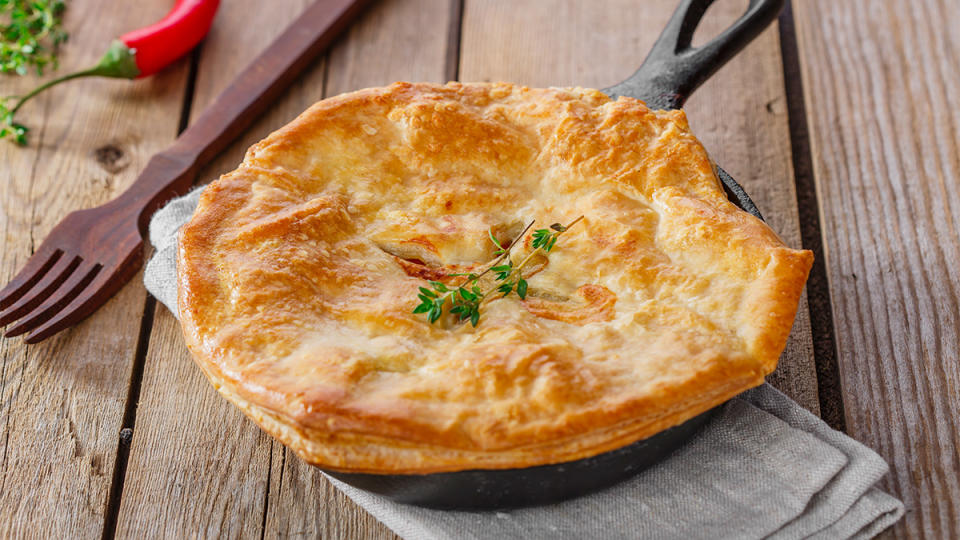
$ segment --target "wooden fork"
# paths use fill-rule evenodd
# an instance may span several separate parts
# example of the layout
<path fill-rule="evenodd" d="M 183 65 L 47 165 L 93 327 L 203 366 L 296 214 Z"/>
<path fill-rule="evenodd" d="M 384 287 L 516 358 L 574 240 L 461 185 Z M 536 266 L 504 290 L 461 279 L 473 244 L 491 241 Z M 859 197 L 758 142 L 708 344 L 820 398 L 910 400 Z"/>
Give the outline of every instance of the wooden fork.
<path fill-rule="evenodd" d="M 29 332 L 24 341 L 35 343 L 79 322 L 94 312 L 134 276 L 142 264 L 144 236 L 149 219 L 158 208 L 175 196 L 185 193 L 192 186 L 199 165 L 206 163 L 251 124 L 296 78 L 299 73 L 316 59 L 365 7 L 369 0 L 319 0 L 311 6 L 240 75 L 167 150 L 154 156 L 132 186 L 119 197 L 102 206 L 73 212 L 56 226 L 19 272 L 0 292 L 0 327 L 18 321 L 4 335 L 10 337 Z"/>

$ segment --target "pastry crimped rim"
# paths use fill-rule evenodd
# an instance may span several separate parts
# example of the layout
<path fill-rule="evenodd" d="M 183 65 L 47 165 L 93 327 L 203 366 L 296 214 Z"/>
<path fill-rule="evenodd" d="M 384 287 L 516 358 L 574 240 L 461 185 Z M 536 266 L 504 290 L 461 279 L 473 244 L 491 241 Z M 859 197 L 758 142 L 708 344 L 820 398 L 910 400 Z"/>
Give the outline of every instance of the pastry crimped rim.
<path fill-rule="evenodd" d="M 506 84 L 396 84 L 325 99 L 249 150 L 241 166 L 207 187 L 192 220 L 181 230 L 178 263 L 180 313 L 187 344 L 205 374 L 225 397 L 307 461 L 338 472 L 424 473 L 470 469 L 518 468 L 580 459 L 618 448 L 680 423 L 763 381 L 785 346 L 812 257 L 810 252 L 789 249 L 765 224 L 728 202 L 703 146 L 690 134 L 683 111 L 652 111 L 637 99 L 609 97 L 589 89 L 532 89 Z M 434 326 L 412 312 L 421 278 L 485 262 L 486 230 L 499 227 L 505 233 L 532 216 L 542 224 L 567 221 L 583 213 L 585 222 L 569 232 L 530 282 L 531 299 L 507 298 L 488 303 L 478 328 L 451 322 Z"/>

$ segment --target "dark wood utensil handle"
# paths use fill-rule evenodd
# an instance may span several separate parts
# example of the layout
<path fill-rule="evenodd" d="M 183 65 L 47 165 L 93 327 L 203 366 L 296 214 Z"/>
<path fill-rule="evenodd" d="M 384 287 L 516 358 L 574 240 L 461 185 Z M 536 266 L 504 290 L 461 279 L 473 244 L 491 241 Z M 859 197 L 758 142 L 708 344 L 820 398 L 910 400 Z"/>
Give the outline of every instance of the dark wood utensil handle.
<path fill-rule="evenodd" d="M 270 106 L 307 66 L 313 63 L 319 56 L 362 10 L 370 0 L 318 0 L 309 7 L 263 52 L 256 58 L 180 136 L 170 148 L 152 158 L 135 183 L 115 202 L 118 207 L 137 208 L 141 230 L 153 212 L 168 200 L 188 190 L 192 183 L 197 168 L 210 160 L 252 124 L 254 120 Z"/>

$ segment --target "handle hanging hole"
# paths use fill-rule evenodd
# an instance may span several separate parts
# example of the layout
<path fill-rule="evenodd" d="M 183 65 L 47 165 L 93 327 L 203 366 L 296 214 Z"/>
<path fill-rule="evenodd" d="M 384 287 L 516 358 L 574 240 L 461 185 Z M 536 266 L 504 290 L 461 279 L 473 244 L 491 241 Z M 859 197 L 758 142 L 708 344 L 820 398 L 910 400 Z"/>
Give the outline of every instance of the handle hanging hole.
<path fill-rule="evenodd" d="M 700 22 L 694 32 L 692 40 L 692 47 L 697 48 L 709 42 L 715 38 L 723 31 L 732 26 L 747 10 L 749 6 L 749 0 L 715 0 L 707 9 Z"/>

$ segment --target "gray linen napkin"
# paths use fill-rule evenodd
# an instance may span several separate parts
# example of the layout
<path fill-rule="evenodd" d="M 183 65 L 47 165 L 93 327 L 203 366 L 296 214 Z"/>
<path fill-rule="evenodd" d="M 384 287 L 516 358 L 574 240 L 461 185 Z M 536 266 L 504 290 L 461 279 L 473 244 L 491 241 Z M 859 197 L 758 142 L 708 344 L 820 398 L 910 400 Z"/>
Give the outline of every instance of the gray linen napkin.
<path fill-rule="evenodd" d="M 605 491 L 553 505 L 516 510 L 492 512 L 439 511 L 398 504 L 330 478 L 351 499 L 401 536 L 410 539 L 462 539 L 513 538 L 531 539 L 630 538 L 669 539 L 771 538 L 782 539 L 817 538 L 871 538 L 897 521 L 904 513 L 903 503 L 874 486 L 889 468 L 875 452 L 827 425 L 768 384 L 744 393 L 723 406 L 721 412 L 690 442 L 661 463 L 635 477 Z M 192 214 L 200 195 L 199 189 L 168 204 L 151 219 L 150 240 L 157 251 L 146 267 L 144 279 L 147 289 L 176 315 L 176 233 Z"/>

